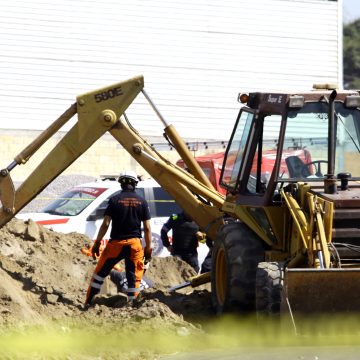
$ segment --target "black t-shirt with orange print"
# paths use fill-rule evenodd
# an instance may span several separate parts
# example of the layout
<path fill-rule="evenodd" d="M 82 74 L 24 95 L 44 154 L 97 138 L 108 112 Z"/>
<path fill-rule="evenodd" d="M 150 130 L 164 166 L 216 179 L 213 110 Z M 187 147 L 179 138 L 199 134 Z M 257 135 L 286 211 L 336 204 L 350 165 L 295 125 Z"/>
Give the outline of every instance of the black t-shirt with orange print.
<path fill-rule="evenodd" d="M 110 236 L 110 240 L 123 240 L 133 238 L 141 238 L 141 222 L 148 220 L 151 218 L 147 201 L 144 199 L 134 191 L 122 191 L 121 193 L 110 198 L 105 214 L 111 217 L 112 221 L 112 227 Z"/>

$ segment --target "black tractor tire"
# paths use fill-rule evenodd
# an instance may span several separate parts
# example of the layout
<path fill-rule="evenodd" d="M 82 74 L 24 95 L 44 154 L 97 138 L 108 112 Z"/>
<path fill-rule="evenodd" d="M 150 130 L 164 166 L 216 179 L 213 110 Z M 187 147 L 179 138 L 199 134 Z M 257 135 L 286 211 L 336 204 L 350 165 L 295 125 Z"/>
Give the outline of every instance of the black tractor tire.
<path fill-rule="evenodd" d="M 232 222 L 222 226 L 219 231 L 217 240 L 215 241 L 212 256 L 212 265 L 211 288 L 212 304 L 216 313 L 220 314 L 229 312 L 248 313 L 255 310 L 255 289 L 256 271 L 258 263 L 264 260 L 264 243 L 259 237 L 244 224 L 240 222 Z"/>
<path fill-rule="evenodd" d="M 284 277 L 284 264 L 280 262 L 262 262 L 258 264 L 256 275 L 256 310 L 258 319 L 267 318 L 275 319 L 280 317 L 280 311 L 282 294 Z"/>

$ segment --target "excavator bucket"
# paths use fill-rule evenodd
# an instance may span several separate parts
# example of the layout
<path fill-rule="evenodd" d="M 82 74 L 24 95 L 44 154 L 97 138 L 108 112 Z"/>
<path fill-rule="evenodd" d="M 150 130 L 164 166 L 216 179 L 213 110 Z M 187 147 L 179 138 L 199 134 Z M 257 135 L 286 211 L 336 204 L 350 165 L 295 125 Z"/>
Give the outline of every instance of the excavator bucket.
<path fill-rule="evenodd" d="M 286 269 L 284 276 L 283 296 L 281 304 L 281 313 L 289 313 L 294 321 L 297 316 L 318 315 L 325 313 L 341 314 L 346 313 L 358 312 L 360 308 L 360 269 L 295 269 Z"/>
<path fill-rule="evenodd" d="M 12 213 L 14 208 L 15 191 L 13 182 L 11 178 L 7 169 L 2 169 L 0 175 L 0 205 L 2 205 L 2 209 L 8 213 Z"/>

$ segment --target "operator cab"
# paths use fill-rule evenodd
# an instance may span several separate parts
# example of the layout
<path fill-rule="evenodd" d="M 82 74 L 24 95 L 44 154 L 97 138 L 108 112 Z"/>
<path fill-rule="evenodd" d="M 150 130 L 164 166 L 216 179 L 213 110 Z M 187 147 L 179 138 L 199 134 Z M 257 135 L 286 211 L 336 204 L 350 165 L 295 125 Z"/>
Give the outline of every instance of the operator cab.
<path fill-rule="evenodd" d="M 360 97 L 358 92 L 322 90 L 298 94 L 264 93 L 251 93 L 245 96 L 240 96 L 241 101 L 246 104 L 240 111 L 229 143 L 226 151 L 219 184 L 227 189 L 227 194 L 222 211 L 237 218 L 240 214 L 243 221 L 274 249 L 285 250 L 287 235 L 280 230 L 286 228 L 288 215 L 281 192 L 288 193 L 295 197 L 301 184 L 307 185 L 313 194 L 333 203 L 336 210 L 334 225 L 339 226 L 341 207 L 359 207 L 360 197 Z M 354 222 L 357 213 L 352 211 Z"/>
<path fill-rule="evenodd" d="M 356 92 L 343 91 L 338 93 L 334 91 L 317 91 L 301 94 L 255 93 L 239 96 L 239 100 L 247 105 L 240 110 L 226 153 L 220 180 L 221 185 L 231 194 L 242 194 L 237 199 L 237 204 L 271 205 L 277 198 L 279 188 L 298 181 L 316 183 L 320 186 L 339 180 L 343 184 L 360 180 L 360 95 Z M 325 189 L 326 193 L 336 190 L 336 185 Z"/>

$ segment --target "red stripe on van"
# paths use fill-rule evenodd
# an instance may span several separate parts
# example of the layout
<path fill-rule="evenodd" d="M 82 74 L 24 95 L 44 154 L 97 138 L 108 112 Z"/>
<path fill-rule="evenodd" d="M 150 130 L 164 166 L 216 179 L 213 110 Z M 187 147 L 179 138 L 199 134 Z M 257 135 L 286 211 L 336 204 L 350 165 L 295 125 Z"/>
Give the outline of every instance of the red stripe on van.
<path fill-rule="evenodd" d="M 63 218 L 61 219 L 54 219 L 48 220 L 36 221 L 36 223 L 43 225 L 48 225 L 63 224 L 68 222 L 69 220 L 69 218 Z"/>

